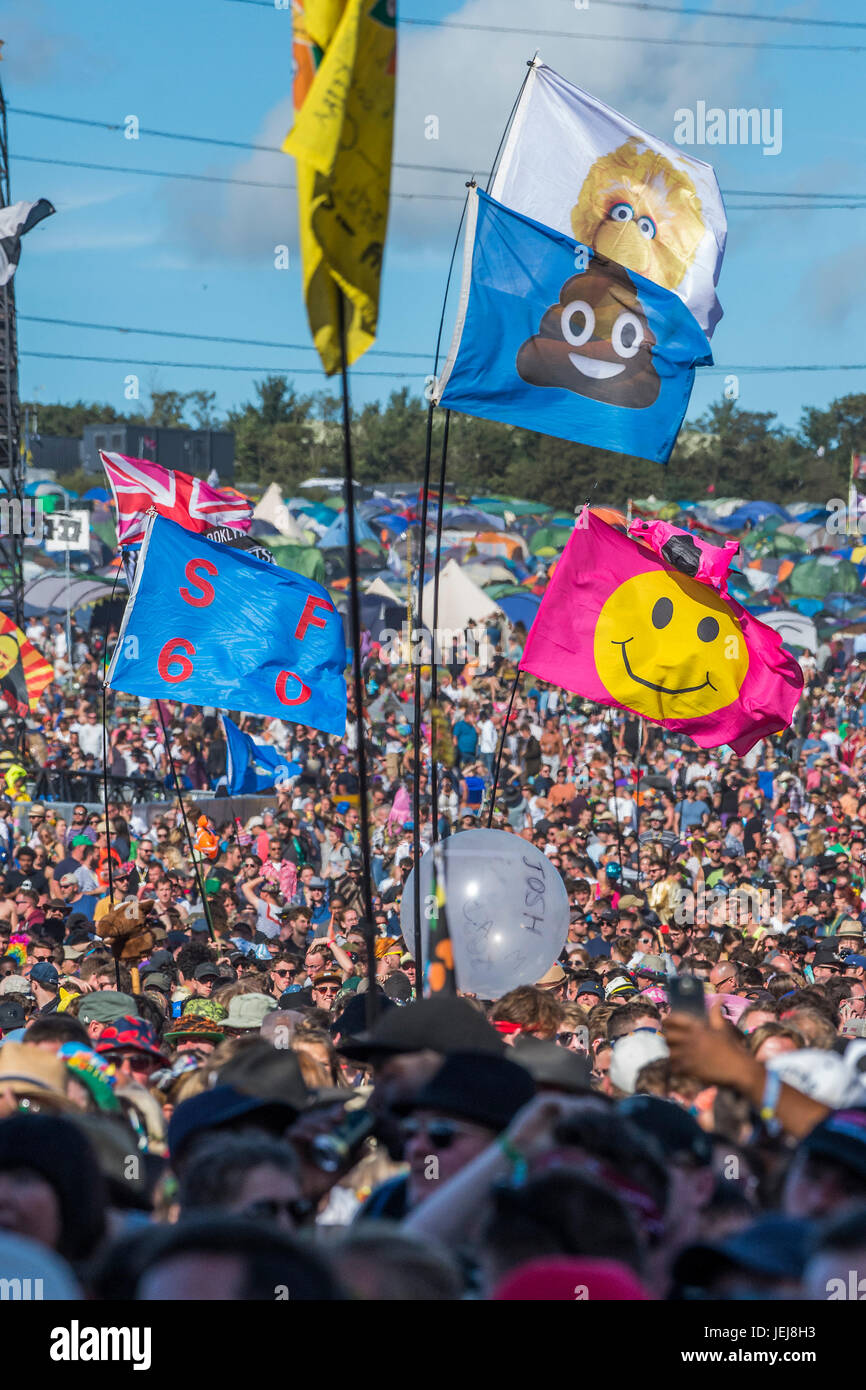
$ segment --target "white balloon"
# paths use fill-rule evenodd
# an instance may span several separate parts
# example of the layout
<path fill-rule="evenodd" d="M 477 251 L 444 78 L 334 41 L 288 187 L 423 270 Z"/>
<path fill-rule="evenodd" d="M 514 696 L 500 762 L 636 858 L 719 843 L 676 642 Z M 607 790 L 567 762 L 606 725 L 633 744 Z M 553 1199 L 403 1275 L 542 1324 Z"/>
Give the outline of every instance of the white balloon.
<path fill-rule="evenodd" d="M 559 873 L 546 856 L 518 835 L 490 828 L 462 831 L 442 841 L 447 924 L 453 947 L 457 988 L 485 999 L 496 999 L 517 985 L 536 983 L 557 959 L 566 941 L 570 909 L 565 886 Z M 425 852 L 420 863 L 422 956 L 427 963 L 429 920 L 435 913 L 433 893 L 433 849 Z M 414 868 L 404 886 L 401 903 L 401 930 L 408 950 L 415 954 Z"/>

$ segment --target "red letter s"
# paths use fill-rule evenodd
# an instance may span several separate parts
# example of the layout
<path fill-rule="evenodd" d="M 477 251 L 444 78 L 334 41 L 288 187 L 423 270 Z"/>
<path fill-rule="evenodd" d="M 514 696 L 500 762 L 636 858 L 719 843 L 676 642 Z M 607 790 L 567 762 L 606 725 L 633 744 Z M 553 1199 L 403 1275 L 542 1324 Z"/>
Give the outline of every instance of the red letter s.
<path fill-rule="evenodd" d="M 213 587 L 207 580 L 200 578 L 197 572 L 200 570 L 214 577 L 218 572 L 217 566 L 205 558 L 190 560 L 185 567 L 184 574 L 188 581 L 197 588 L 201 590 L 201 596 L 195 594 L 185 587 L 181 587 L 179 592 L 184 601 L 192 606 L 201 607 L 209 606 L 213 602 L 215 595 L 215 591 Z"/>

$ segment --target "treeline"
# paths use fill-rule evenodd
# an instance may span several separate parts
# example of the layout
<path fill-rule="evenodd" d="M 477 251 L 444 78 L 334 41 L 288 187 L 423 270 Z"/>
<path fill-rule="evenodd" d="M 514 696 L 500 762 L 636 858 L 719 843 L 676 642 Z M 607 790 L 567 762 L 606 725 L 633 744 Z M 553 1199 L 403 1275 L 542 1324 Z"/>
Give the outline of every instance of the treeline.
<path fill-rule="evenodd" d="M 783 428 L 773 413 L 740 410 L 734 401 L 721 400 L 682 432 L 668 467 L 575 444 L 517 428 L 454 414 L 450 421 L 447 480 L 461 494 L 499 493 L 532 499 L 570 511 L 592 494 L 594 500 L 622 504 L 630 497 L 691 498 L 732 495 L 765 498 L 783 503 L 806 499 L 823 501 L 845 494 L 852 452 L 866 452 L 866 394 L 849 394 L 825 408 L 805 407 L 797 430 Z M 254 399 L 221 417 L 214 409 L 214 392 L 154 392 L 149 413 L 127 416 L 132 423 L 228 429 L 235 433 L 236 479 L 252 483 L 276 481 L 288 495 L 311 476 L 341 476 L 343 463 L 339 399 L 326 393 L 300 395 L 285 377 L 271 376 L 256 384 Z M 425 402 L 405 389 L 392 394 L 387 403 L 367 405 L 353 415 L 353 436 L 358 480 L 369 484 L 422 479 L 428 410 Z M 113 407 L 79 402 L 73 405 L 38 405 L 39 434 L 78 436 L 84 424 L 118 419 Z M 434 480 L 438 474 L 444 412 L 435 411 L 433 433 Z M 78 474 L 60 481 L 73 488 L 94 483 Z"/>

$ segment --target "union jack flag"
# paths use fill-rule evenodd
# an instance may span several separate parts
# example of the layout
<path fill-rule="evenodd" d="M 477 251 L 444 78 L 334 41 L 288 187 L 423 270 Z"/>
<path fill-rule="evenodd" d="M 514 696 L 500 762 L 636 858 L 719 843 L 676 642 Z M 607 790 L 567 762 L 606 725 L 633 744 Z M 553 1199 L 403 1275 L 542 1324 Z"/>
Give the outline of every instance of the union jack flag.
<path fill-rule="evenodd" d="M 217 490 L 201 479 L 179 471 L 174 471 L 147 460 L 129 457 L 113 452 L 99 451 L 113 495 L 117 513 L 118 544 L 124 545 L 140 543 L 144 537 L 146 513 L 151 509 L 193 532 L 203 533 L 215 526 L 228 526 L 245 531 L 251 526 L 253 502 L 234 490 Z"/>

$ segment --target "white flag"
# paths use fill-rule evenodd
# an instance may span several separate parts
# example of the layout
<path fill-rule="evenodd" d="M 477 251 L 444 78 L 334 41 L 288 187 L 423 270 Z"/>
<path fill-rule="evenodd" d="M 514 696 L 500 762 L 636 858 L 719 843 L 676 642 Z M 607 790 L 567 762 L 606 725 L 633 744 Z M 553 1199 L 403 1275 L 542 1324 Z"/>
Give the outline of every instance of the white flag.
<path fill-rule="evenodd" d="M 20 254 L 20 238 L 40 221 L 57 211 L 47 199 L 41 199 L 34 203 L 20 202 L 0 208 L 0 286 L 7 284 L 12 278 L 16 270 Z"/>
<path fill-rule="evenodd" d="M 677 293 L 709 336 L 723 314 L 715 292 L 724 251 L 727 227 L 723 202 L 713 167 L 648 134 L 630 120 L 569 83 L 543 63 L 533 64 L 514 118 L 491 191 L 495 200 L 557 231 L 568 234 L 620 264 Z"/>

